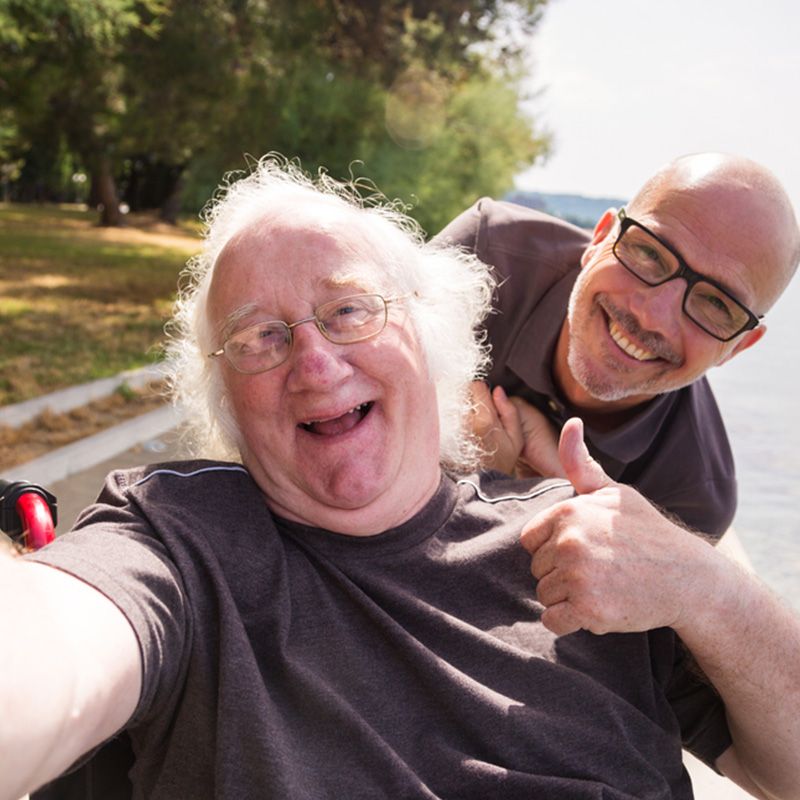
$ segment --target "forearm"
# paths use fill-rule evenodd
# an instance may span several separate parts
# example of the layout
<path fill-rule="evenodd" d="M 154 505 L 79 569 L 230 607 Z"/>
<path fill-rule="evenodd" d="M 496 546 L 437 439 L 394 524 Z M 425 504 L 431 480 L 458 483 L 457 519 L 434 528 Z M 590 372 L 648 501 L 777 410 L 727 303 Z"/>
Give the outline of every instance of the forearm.
<path fill-rule="evenodd" d="M 89 586 L 57 570 L 0 555 L 0 599 L 5 613 L 0 617 L 0 639 L 3 643 L 3 675 L 0 681 L 0 798 L 16 798 L 66 769 L 77 757 L 115 732 L 128 719 L 138 699 L 140 675 L 138 645 L 127 621 L 111 602 Z"/>
<path fill-rule="evenodd" d="M 578 496 L 541 512 L 523 528 L 521 542 L 532 555 L 531 572 L 536 581 L 537 598 L 544 607 L 542 623 L 560 636 L 582 629 L 596 634 L 634 632 L 672 626 L 725 702 L 734 744 L 725 755 L 725 764 L 741 769 L 768 797 L 800 799 L 800 619 L 743 567 L 704 540 L 662 516 L 637 491 L 611 481 L 583 446 L 581 422 L 569 419 L 562 432 L 559 448 L 561 463 Z"/>
<path fill-rule="evenodd" d="M 683 619 L 674 627 L 724 701 L 734 744 L 733 754 L 739 766 L 767 796 L 779 798 L 800 797 L 800 618 L 749 572 L 719 552 L 708 549 L 703 556 L 703 580 L 693 583 L 697 590 L 693 602 L 684 609 Z"/>

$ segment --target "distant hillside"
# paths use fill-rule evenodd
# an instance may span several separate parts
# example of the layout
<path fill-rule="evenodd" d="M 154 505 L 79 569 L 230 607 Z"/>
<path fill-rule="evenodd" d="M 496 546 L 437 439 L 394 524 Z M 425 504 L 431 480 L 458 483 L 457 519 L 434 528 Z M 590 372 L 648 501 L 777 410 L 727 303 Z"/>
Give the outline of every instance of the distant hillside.
<path fill-rule="evenodd" d="M 626 200 L 618 198 L 608 198 L 588 197 L 570 194 L 554 194 L 515 190 L 507 195 L 504 199 L 522 205 L 540 210 L 566 220 L 581 227 L 591 229 L 606 209 L 610 207 L 619 208 L 625 205 Z"/>

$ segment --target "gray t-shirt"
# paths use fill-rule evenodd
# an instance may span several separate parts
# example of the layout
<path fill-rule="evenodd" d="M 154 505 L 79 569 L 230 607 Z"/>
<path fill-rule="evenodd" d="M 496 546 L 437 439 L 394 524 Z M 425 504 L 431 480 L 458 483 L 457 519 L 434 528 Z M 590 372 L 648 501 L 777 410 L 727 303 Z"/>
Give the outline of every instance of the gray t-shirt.
<path fill-rule="evenodd" d="M 494 269 L 499 285 L 495 300 L 497 312 L 487 317 L 486 330 L 492 350 L 492 368 L 488 378 L 490 385 L 502 385 L 508 393 L 522 397 L 540 409 L 558 428 L 571 416 L 581 415 L 561 398 L 552 376 L 553 352 L 566 315 L 569 296 L 579 271 L 580 259 L 590 239 L 587 232 L 539 211 L 512 204 L 483 198 L 453 221 L 435 238 L 465 247 Z M 654 398 L 623 424 L 606 432 L 585 426 L 585 438 L 592 453 L 614 480 L 634 486 L 657 505 L 677 515 L 689 527 L 719 538 L 729 527 L 735 514 L 737 497 L 734 461 L 723 422 L 708 381 L 702 377 L 689 386 Z"/>
<path fill-rule="evenodd" d="M 273 518 L 250 475 L 239 465 L 199 461 L 159 465 L 111 474 L 97 503 L 83 514 L 75 530 L 30 557 L 77 575 L 109 596 L 129 618 L 141 645 L 144 670 L 142 696 L 128 728 L 138 758 L 132 774 L 136 798 L 179 798 L 474 798 L 691 798 L 690 780 L 682 765 L 681 740 L 709 763 L 729 746 L 730 739 L 719 698 L 687 668 L 683 647 L 670 629 L 600 636 L 582 632 L 558 638 L 542 626 L 528 555 L 519 543 L 520 529 L 535 513 L 573 495 L 569 485 L 559 481 L 520 482 L 492 473 L 457 482 L 444 475 L 437 493 L 422 511 L 398 528 L 370 537 L 350 537 Z"/>

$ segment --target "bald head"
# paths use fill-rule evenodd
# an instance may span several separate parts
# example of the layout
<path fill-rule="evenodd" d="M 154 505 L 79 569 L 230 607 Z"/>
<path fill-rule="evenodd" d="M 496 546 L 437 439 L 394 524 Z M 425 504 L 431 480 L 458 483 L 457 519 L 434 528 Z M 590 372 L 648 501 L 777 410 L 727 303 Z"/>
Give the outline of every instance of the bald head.
<path fill-rule="evenodd" d="M 757 311 L 763 314 L 773 305 L 790 281 L 800 260 L 800 232 L 791 202 L 777 178 L 763 166 L 745 157 L 718 153 L 702 153 L 682 157 L 670 162 L 649 179 L 627 207 L 633 217 L 657 210 L 689 220 L 704 231 L 707 246 L 722 253 L 734 256 L 752 272 L 753 283 L 757 288 Z"/>

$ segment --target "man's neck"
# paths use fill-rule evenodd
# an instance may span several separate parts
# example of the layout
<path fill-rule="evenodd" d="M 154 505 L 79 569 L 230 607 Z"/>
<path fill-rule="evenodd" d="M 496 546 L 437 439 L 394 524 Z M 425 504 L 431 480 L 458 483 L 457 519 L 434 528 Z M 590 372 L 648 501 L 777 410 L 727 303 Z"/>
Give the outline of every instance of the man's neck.
<path fill-rule="evenodd" d="M 271 512 L 282 518 L 310 527 L 355 537 L 370 537 L 401 526 L 426 506 L 434 496 L 440 485 L 441 471 L 437 463 L 427 475 L 419 474 L 426 480 L 420 484 L 415 492 L 396 491 L 394 483 L 386 492 L 360 507 L 351 508 L 338 506 L 328 501 L 309 495 L 289 497 L 290 502 L 282 502 L 269 494 L 270 484 L 259 483 L 260 472 L 254 465 L 245 463 L 264 494 L 267 505 Z"/>

